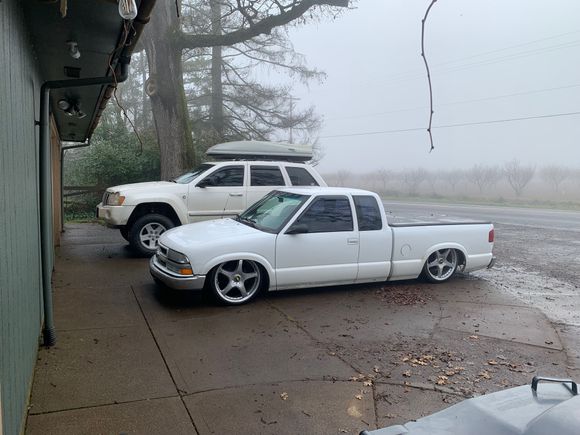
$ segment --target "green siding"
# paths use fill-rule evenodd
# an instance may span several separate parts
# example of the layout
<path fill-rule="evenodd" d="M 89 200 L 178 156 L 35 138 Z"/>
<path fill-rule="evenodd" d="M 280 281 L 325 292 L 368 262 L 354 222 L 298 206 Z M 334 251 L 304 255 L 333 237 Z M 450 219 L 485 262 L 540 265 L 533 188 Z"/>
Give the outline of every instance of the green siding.
<path fill-rule="evenodd" d="M 41 324 L 41 276 L 40 272 L 38 194 L 38 130 L 33 124 L 38 115 L 38 100 L 40 80 L 32 50 L 25 28 L 23 14 L 18 0 L 1 0 L 0 5 L 0 378 L 4 435 L 16 435 L 23 430 L 29 390 L 35 363 Z"/>

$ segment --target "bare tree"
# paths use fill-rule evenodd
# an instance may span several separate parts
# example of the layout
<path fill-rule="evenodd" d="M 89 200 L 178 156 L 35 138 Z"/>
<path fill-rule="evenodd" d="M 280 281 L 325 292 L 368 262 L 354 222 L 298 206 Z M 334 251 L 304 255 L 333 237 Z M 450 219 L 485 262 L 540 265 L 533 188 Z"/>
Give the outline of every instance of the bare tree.
<path fill-rule="evenodd" d="M 570 169 L 560 166 L 553 165 L 551 166 L 547 166 L 541 169 L 540 173 L 543 180 L 550 184 L 552 188 L 555 192 L 559 192 L 561 183 L 570 177 Z"/>
<path fill-rule="evenodd" d="M 464 171 L 458 169 L 456 170 L 449 170 L 441 172 L 439 175 L 440 180 L 441 180 L 448 185 L 451 186 L 452 191 L 455 192 L 457 184 L 464 181 L 466 177 L 466 175 Z"/>
<path fill-rule="evenodd" d="M 494 186 L 500 180 L 501 176 L 501 172 L 499 168 L 495 167 L 479 165 L 475 165 L 468 171 L 467 175 L 470 181 L 475 184 L 478 188 L 480 193 L 483 193 L 484 188 Z"/>
<path fill-rule="evenodd" d="M 387 190 L 387 184 L 390 180 L 392 177 L 392 173 L 385 169 L 386 168 L 382 168 L 376 171 L 376 177 L 381 181 L 382 185 L 382 190 L 385 191 Z"/>
<path fill-rule="evenodd" d="M 337 183 L 338 186 L 345 186 L 346 183 L 352 176 L 353 175 L 351 171 L 344 169 L 340 169 L 342 170 L 337 171 L 336 175 Z"/>
<path fill-rule="evenodd" d="M 419 187 L 426 178 L 427 171 L 421 167 L 416 169 L 404 171 L 401 175 L 401 179 L 404 185 L 407 186 L 408 193 L 413 196 L 417 195 Z"/>
<path fill-rule="evenodd" d="M 508 182 L 518 197 L 522 195 L 524 189 L 532 179 L 535 173 L 535 167 L 522 165 L 517 159 L 515 159 L 505 164 L 504 169 L 504 173 Z"/>

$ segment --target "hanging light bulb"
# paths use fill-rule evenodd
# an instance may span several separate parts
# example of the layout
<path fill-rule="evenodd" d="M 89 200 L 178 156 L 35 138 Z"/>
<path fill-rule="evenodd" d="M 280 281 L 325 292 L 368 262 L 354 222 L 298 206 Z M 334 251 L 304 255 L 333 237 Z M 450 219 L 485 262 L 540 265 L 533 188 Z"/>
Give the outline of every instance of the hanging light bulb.
<path fill-rule="evenodd" d="M 132 20 L 136 18 L 138 12 L 135 0 L 118 0 L 118 7 L 119 13 L 122 18 L 126 20 Z"/>

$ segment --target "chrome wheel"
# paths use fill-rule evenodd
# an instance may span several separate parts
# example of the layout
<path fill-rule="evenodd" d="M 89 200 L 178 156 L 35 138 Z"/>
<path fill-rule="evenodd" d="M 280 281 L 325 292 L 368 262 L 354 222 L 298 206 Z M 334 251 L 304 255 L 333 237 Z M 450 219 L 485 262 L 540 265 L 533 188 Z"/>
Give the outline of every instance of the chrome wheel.
<path fill-rule="evenodd" d="M 456 271 L 458 263 L 458 258 L 457 251 L 453 249 L 444 249 L 436 251 L 429 256 L 424 267 L 424 272 L 427 279 L 433 282 L 442 282 L 448 280 Z"/>
<path fill-rule="evenodd" d="M 141 244 L 146 248 L 150 250 L 155 250 L 158 245 L 158 241 L 160 237 L 167 229 L 165 226 L 160 223 L 156 222 L 152 222 L 147 224 L 142 227 L 139 233 L 139 239 Z"/>
<path fill-rule="evenodd" d="M 222 301 L 229 304 L 241 304 L 246 302 L 253 298 L 257 293 L 260 287 L 261 279 L 261 271 L 259 267 L 255 262 L 248 260 L 236 260 L 223 263 L 216 268 L 213 277 L 212 285 L 215 295 Z"/>

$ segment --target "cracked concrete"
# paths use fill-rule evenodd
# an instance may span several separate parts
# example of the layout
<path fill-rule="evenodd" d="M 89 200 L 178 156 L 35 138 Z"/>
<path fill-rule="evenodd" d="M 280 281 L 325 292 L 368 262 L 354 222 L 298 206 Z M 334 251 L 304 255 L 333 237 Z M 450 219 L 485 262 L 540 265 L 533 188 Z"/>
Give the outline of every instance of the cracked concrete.
<path fill-rule="evenodd" d="M 461 276 L 442 286 L 416 281 L 303 290 L 267 294 L 245 307 L 218 307 L 199 294 L 162 291 L 153 284 L 148 274 L 147 260 L 134 257 L 118 233 L 94 224 L 69 225 L 58 253 L 54 281 L 57 346 L 39 351 L 26 434 L 90 434 L 94 433 L 161 434 L 238 434 L 353 433 L 419 418 L 468 397 L 530 382 L 534 374 L 565 376 L 578 374 L 579 362 L 578 280 L 570 270 L 558 277 L 536 266 L 530 273 L 520 260 L 528 248 L 532 260 L 541 250 L 523 234 L 534 229 L 498 228 L 497 255 L 501 258 L 499 269 Z"/>

